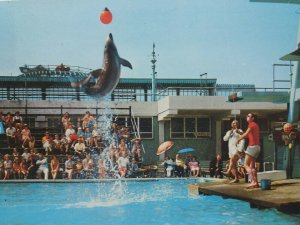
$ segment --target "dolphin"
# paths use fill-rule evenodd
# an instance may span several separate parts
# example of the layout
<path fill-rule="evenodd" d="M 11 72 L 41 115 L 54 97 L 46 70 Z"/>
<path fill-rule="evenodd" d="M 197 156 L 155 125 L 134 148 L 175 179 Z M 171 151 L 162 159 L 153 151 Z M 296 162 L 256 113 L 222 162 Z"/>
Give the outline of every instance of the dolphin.
<path fill-rule="evenodd" d="M 103 64 L 102 68 L 93 71 L 84 79 L 78 82 L 71 82 L 71 86 L 74 88 L 83 88 L 86 94 L 91 96 L 100 98 L 105 96 L 111 93 L 115 88 L 119 82 L 121 69 L 121 65 L 128 67 L 132 69 L 131 63 L 125 59 L 121 58 L 118 53 L 117 49 L 114 43 L 112 34 L 110 33 L 108 37 L 106 42 L 104 51 Z M 97 81 L 91 86 L 87 86 L 88 83 L 93 76 Z"/>

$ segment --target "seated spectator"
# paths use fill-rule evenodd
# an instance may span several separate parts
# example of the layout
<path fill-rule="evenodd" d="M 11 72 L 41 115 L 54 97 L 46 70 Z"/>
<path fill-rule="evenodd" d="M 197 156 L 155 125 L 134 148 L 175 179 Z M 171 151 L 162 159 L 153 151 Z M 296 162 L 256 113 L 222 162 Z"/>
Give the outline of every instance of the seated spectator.
<path fill-rule="evenodd" d="M 20 156 L 17 148 L 15 146 L 13 149 L 12 157 L 13 155 L 13 160 L 21 158 L 20 157 Z"/>
<path fill-rule="evenodd" d="M 6 130 L 7 144 L 9 148 L 11 148 L 15 146 L 16 144 L 16 136 L 15 138 L 16 133 L 16 129 L 15 126 L 14 128 L 12 124 L 8 124 L 8 128 L 7 126 Z"/>
<path fill-rule="evenodd" d="M 133 158 L 129 166 L 129 172 L 130 172 L 129 176 L 133 178 L 137 177 L 137 176 L 139 169 L 137 161 Z"/>
<path fill-rule="evenodd" d="M 119 143 L 120 139 L 120 138 L 119 134 L 120 130 L 117 124 L 116 123 L 112 123 L 111 128 L 111 135 L 113 140 L 117 143 Z"/>
<path fill-rule="evenodd" d="M 65 132 L 66 139 L 67 139 L 69 144 L 71 145 L 73 142 L 74 140 L 75 142 L 73 135 L 74 137 L 74 132 L 76 136 L 77 136 L 74 129 L 72 124 L 68 124 L 68 126 Z M 72 134 L 72 139 L 71 137 Z"/>
<path fill-rule="evenodd" d="M 83 166 L 81 160 L 78 158 L 76 161 L 75 168 L 75 172 L 76 178 L 80 178 L 80 177 L 82 173 Z"/>
<path fill-rule="evenodd" d="M 51 136 L 48 131 L 47 131 L 43 137 L 42 138 L 42 142 L 44 150 L 45 149 L 46 155 L 47 157 L 49 153 L 52 153 L 52 148 L 53 140 Z"/>
<path fill-rule="evenodd" d="M 93 116 L 92 117 L 89 111 L 86 111 L 85 114 L 80 120 L 82 123 L 82 128 L 85 130 L 88 126 L 91 130 L 93 128 L 93 124 L 95 120 Z"/>
<path fill-rule="evenodd" d="M 28 142 L 29 144 L 29 140 L 31 139 L 31 134 L 30 130 L 27 125 L 28 124 L 24 124 L 24 128 L 21 132 L 22 136 L 22 148 L 29 147 Z"/>
<path fill-rule="evenodd" d="M 141 157 L 141 140 L 140 138 L 136 138 L 132 140 L 132 148 L 131 150 L 132 156 L 138 163 Z"/>
<path fill-rule="evenodd" d="M 13 117 L 10 112 L 7 112 L 6 116 L 5 117 L 5 125 L 12 124 L 13 124 Z"/>
<path fill-rule="evenodd" d="M 29 173 L 26 161 L 24 158 L 21 160 L 20 167 L 20 172 L 21 170 L 20 176 L 21 174 L 20 178 L 27 179 Z"/>
<path fill-rule="evenodd" d="M 19 158 L 14 158 L 13 165 L 13 169 L 14 179 L 20 179 L 21 177 L 21 170 Z"/>
<path fill-rule="evenodd" d="M 5 172 L 4 176 L 4 180 L 10 179 L 11 175 L 13 171 L 12 170 L 12 160 L 11 162 L 10 157 L 7 153 L 4 157 L 4 172 Z"/>
<path fill-rule="evenodd" d="M 52 179 L 56 179 L 59 172 L 59 161 L 56 156 L 57 155 L 53 155 L 52 158 L 51 162 L 50 163 L 51 171 Z"/>
<path fill-rule="evenodd" d="M 125 152 L 121 152 L 121 153 L 117 161 L 118 168 L 119 174 L 121 177 L 125 177 L 126 176 L 129 164 L 129 160 Z"/>
<path fill-rule="evenodd" d="M 4 175 L 4 159 L 1 159 L 0 157 L 0 179 L 3 179 Z"/>
<path fill-rule="evenodd" d="M 74 162 L 72 160 L 72 156 L 70 155 L 68 155 L 67 160 L 65 162 L 65 172 L 67 173 L 68 177 L 66 178 L 71 179 L 72 179 L 73 172 L 73 168 Z"/>
<path fill-rule="evenodd" d="M 85 136 L 85 132 L 81 129 L 83 128 L 79 127 L 77 132 L 77 136 L 80 137 L 80 136 L 84 138 Z"/>
<path fill-rule="evenodd" d="M 22 140 L 22 131 L 20 129 L 16 129 L 15 138 L 15 146 L 19 148 L 23 147 L 22 146 L 23 141 Z"/>
<path fill-rule="evenodd" d="M 128 140 L 130 136 L 129 131 L 127 127 L 122 127 L 121 129 L 120 127 L 119 134 L 120 138 L 126 139 L 125 140 L 127 143 L 127 139 Z"/>
<path fill-rule="evenodd" d="M 62 135 L 62 137 L 60 141 L 60 148 L 61 152 L 66 154 L 67 152 L 68 154 L 69 148 L 69 143 L 66 137 L 66 135 Z"/>
<path fill-rule="evenodd" d="M 55 134 L 54 137 L 52 146 L 53 148 L 54 153 L 57 154 L 62 153 L 61 146 L 61 139 L 60 139 L 58 134 Z"/>
<path fill-rule="evenodd" d="M 82 174 L 82 178 L 88 178 L 92 176 L 93 176 L 94 172 L 94 162 L 90 155 L 91 154 L 86 154 L 86 158 L 84 159 L 83 159 L 82 163 L 83 167 Z"/>
<path fill-rule="evenodd" d="M 90 147 L 91 143 L 92 134 L 89 128 L 87 127 L 85 130 L 85 134 L 84 134 L 86 146 L 89 147 Z"/>
<path fill-rule="evenodd" d="M 36 177 L 36 172 L 38 168 L 38 166 L 36 164 L 36 160 L 35 155 L 32 149 L 30 155 L 28 162 L 27 161 L 28 173 L 28 179 L 35 179 Z"/>
<path fill-rule="evenodd" d="M 47 180 L 48 180 L 49 171 L 48 166 L 48 162 L 46 157 L 44 157 L 42 153 L 38 153 L 38 158 L 36 162 L 37 167 L 38 165 L 37 176 L 40 180 L 42 176 L 43 173 L 44 175 L 44 179 Z"/>
<path fill-rule="evenodd" d="M 106 169 L 104 164 L 104 160 L 100 158 L 98 161 L 98 170 L 99 178 L 102 179 L 106 177 Z"/>
<path fill-rule="evenodd" d="M 125 139 L 122 138 L 120 141 L 120 143 L 118 147 L 119 147 L 119 155 L 127 155 L 128 151 L 127 146 L 125 142 Z"/>
<path fill-rule="evenodd" d="M 174 171 L 175 164 L 173 160 L 167 156 L 166 156 L 164 161 L 163 163 L 166 173 L 167 177 L 171 177 L 172 175 L 172 171 Z"/>
<path fill-rule="evenodd" d="M 36 151 L 35 147 L 36 141 L 34 136 L 31 136 L 30 140 L 29 141 L 28 146 L 31 152 L 32 149 L 35 153 Z"/>
<path fill-rule="evenodd" d="M 5 118 L 1 110 L 0 112 L 0 134 L 5 134 Z"/>
<path fill-rule="evenodd" d="M 29 150 L 28 148 L 24 148 L 22 155 L 21 155 L 23 159 L 25 159 L 26 162 L 30 161 L 29 160 L 30 155 Z"/>
<path fill-rule="evenodd" d="M 97 125 L 95 124 L 93 127 L 92 133 L 91 136 L 92 134 L 90 146 L 92 147 L 93 146 L 98 147 L 98 138 L 99 134 L 97 129 Z"/>
<path fill-rule="evenodd" d="M 179 154 L 176 154 L 175 165 L 175 170 L 176 174 L 178 177 L 182 177 L 184 173 L 185 163 L 182 159 L 181 159 Z"/>
<path fill-rule="evenodd" d="M 189 163 L 190 163 L 192 159 L 192 155 L 191 154 L 187 154 L 185 160 L 185 170 L 184 171 L 186 176 L 190 176 L 191 172 L 190 166 Z"/>
<path fill-rule="evenodd" d="M 190 163 L 189 161 L 190 172 L 191 170 L 191 175 L 195 177 L 198 177 L 200 173 L 200 166 L 198 161 L 197 161 L 195 156 L 194 155 L 191 159 Z"/>
<path fill-rule="evenodd" d="M 14 116 L 13 117 L 13 123 L 17 130 L 18 129 L 22 129 L 23 124 L 23 120 L 22 116 L 21 116 L 19 111 L 16 111 Z"/>
<path fill-rule="evenodd" d="M 62 117 L 61 121 L 65 132 L 68 127 L 68 124 L 71 123 L 71 119 L 69 113 L 67 112 L 66 111 Z"/>
<path fill-rule="evenodd" d="M 84 141 L 82 137 L 80 137 L 79 139 L 78 137 L 78 142 L 75 144 L 74 149 L 76 154 L 81 158 L 83 158 L 83 157 L 85 153 L 86 145 L 85 147 Z"/>
<path fill-rule="evenodd" d="M 222 171 L 223 165 L 222 159 L 220 154 L 216 154 L 218 155 L 213 159 L 210 162 L 209 169 L 210 173 L 210 177 L 220 178 L 224 178 L 223 177 Z"/>

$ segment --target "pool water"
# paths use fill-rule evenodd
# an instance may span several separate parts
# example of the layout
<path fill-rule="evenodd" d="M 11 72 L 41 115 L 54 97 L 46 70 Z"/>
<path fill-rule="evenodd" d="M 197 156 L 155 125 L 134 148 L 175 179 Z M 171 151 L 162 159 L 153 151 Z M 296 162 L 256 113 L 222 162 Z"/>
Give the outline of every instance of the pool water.
<path fill-rule="evenodd" d="M 188 191 L 187 184 L 203 181 L 203 179 L 180 179 L 176 180 L 136 181 L 125 181 L 94 183 L 33 183 L 11 184 L 1 184 L 0 189 L 0 198 L 1 204 L 0 215 L 0 225 L 41 225 L 45 224 L 58 225 L 92 225 L 97 224 L 112 225 L 126 224 L 130 225 L 153 224 L 157 225 L 204 224 L 243 224 L 241 225 L 262 224 L 279 225 L 300 224 L 300 218 L 284 214 L 272 209 L 262 210 L 254 209 L 250 208 L 248 203 L 242 201 L 230 199 L 225 199 L 215 196 L 189 196 Z"/>

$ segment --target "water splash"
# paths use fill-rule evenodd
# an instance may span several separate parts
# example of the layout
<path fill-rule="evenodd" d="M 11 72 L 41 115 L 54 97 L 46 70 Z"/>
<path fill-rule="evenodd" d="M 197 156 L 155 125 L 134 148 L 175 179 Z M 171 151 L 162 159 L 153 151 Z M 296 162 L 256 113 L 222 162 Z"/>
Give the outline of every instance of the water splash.
<path fill-rule="evenodd" d="M 99 183 L 97 188 L 95 189 L 88 188 L 89 192 L 85 193 L 85 196 L 90 196 L 86 201 L 78 200 L 78 202 L 65 204 L 63 208 L 87 208 L 108 207 L 112 207 L 121 206 L 139 203 L 152 202 L 163 202 L 170 198 L 178 198 L 177 194 L 179 190 L 176 190 L 175 186 L 167 183 L 162 185 L 161 183 L 152 184 L 150 191 L 148 184 L 146 189 L 137 189 L 133 190 L 133 186 L 128 187 L 128 182 L 121 180 L 116 180 L 115 182 L 103 183 Z M 138 185 L 136 184 L 131 184 L 132 185 Z"/>

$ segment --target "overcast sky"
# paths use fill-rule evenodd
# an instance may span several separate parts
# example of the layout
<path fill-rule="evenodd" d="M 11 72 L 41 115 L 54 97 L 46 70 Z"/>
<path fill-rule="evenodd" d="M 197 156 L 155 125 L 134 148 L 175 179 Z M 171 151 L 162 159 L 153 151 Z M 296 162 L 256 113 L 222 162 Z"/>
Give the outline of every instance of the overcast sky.
<path fill-rule="evenodd" d="M 279 60 L 280 57 L 296 49 L 300 5 L 286 4 L 254 3 L 246 0 L 97 0 L 20 0 L 16 1 L 0 1 L 0 76 L 20 74 L 18 68 L 24 64 L 33 65 L 54 65 L 62 63 L 73 66 L 79 66 L 96 69 L 102 66 L 104 44 L 108 34 L 112 33 L 120 56 L 130 61 L 133 67 L 133 71 L 123 66 L 121 77 L 136 78 L 151 78 L 151 66 L 150 62 L 153 42 L 155 42 L 158 56 L 157 68 L 158 78 L 200 78 L 199 74 L 208 73 L 208 78 L 217 78 L 217 82 L 225 84 L 240 83 L 249 83 L 254 84 L 258 87 L 272 87 L 272 64 L 277 63 L 289 63 Z M 105 25 L 99 21 L 99 15 L 105 7 L 109 8 L 114 16 L 111 24 Z M 278 68 L 276 72 L 278 77 L 289 79 L 289 68 Z"/>

